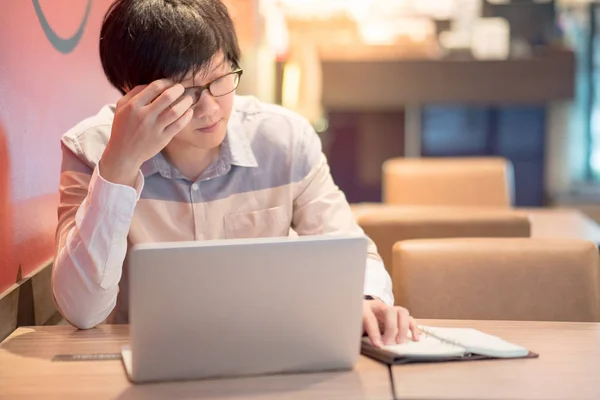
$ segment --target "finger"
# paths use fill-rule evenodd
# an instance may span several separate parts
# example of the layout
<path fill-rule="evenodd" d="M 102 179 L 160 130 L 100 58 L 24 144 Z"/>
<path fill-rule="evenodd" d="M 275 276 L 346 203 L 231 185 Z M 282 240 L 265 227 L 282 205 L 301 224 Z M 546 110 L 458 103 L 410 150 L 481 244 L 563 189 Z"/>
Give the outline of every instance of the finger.
<path fill-rule="evenodd" d="M 158 97 L 166 90 L 170 88 L 174 85 L 172 81 L 168 79 L 161 79 L 154 81 L 148 85 L 141 91 L 134 96 L 131 101 L 135 103 L 139 107 L 143 107 L 153 102 Z"/>
<path fill-rule="evenodd" d="M 158 116 L 166 110 L 173 107 L 177 101 L 185 92 L 185 88 L 180 84 L 178 83 L 170 87 L 165 90 L 155 99 L 147 106 L 145 107 L 151 115 Z"/>
<path fill-rule="evenodd" d="M 182 130 L 191 120 L 193 116 L 193 109 L 187 109 L 182 116 L 167 127 L 163 132 L 165 136 L 169 138 L 169 140 Z"/>
<path fill-rule="evenodd" d="M 186 111 L 190 110 L 191 105 L 192 107 L 193 99 L 189 96 L 185 96 L 182 100 L 172 107 L 167 107 L 158 117 L 156 121 L 156 126 L 160 129 L 165 129 L 174 123 L 182 117 Z"/>
<path fill-rule="evenodd" d="M 418 341 L 420 340 L 421 332 L 419 328 L 419 326 L 417 322 L 413 317 L 409 317 L 410 321 L 409 324 L 409 328 L 411 332 L 412 337 L 414 341 Z"/>
<path fill-rule="evenodd" d="M 396 340 L 398 333 L 398 314 L 397 310 L 393 307 L 389 307 L 385 313 L 385 322 L 384 329 L 383 342 L 385 345 L 389 345 L 396 344 Z"/>
<path fill-rule="evenodd" d="M 117 103 L 117 107 L 118 107 L 127 103 L 128 102 L 145 88 L 148 86 L 146 85 L 138 85 L 125 94 Z"/>
<path fill-rule="evenodd" d="M 381 334 L 379 328 L 378 322 L 370 307 L 364 307 L 363 310 L 363 326 L 364 330 L 367 334 L 371 341 L 374 346 L 380 348 L 384 345 L 381 340 Z"/>
<path fill-rule="evenodd" d="M 127 100 L 132 98 L 138 94 L 148 86 L 149 85 L 137 85 L 132 89 L 127 92 L 124 96 L 125 100 L 126 98 Z"/>
<path fill-rule="evenodd" d="M 408 311 L 402 307 L 398 307 L 397 310 L 398 325 L 399 325 L 398 333 L 396 339 L 396 343 L 403 343 L 406 341 L 409 327 L 410 320 Z"/>

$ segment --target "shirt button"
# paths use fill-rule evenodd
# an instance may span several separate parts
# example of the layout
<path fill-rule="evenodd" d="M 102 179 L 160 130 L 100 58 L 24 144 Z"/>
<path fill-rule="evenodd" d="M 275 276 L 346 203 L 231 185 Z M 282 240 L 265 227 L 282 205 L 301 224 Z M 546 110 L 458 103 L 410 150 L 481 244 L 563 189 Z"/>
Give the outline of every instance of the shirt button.
<path fill-rule="evenodd" d="M 199 188 L 198 184 L 196 183 L 194 183 L 191 187 L 193 191 L 197 191 Z"/>

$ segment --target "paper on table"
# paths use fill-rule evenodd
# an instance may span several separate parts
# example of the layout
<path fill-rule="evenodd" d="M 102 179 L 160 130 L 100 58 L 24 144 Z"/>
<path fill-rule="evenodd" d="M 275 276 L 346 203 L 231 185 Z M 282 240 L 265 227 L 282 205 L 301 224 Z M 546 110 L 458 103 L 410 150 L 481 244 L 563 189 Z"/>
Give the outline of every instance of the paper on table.
<path fill-rule="evenodd" d="M 395 353 L 402 356 L 413 358 L 425 358 L 437 359 L 441 357 L 453 357 L 465 355 L 466 350 L 465 348 L 443 342 L 433 337 L 425 335 L 421 335 L 420 341 L 416 342 L 409 339 L 404 344 L 388 345 L 383 347 L 384 349 Z"/>
<path fill-rule="evenodd" d="M 422 327 L 423 334 L 418 342 L 411 341 L 401 344 L 384 346 L 384 350 L 390 351 L 404 357 L 419 359 L 440 359 L 452 357 L 459 357 L 471 353 L 493 357 L 507 358 L 520 357 L 526 356 L 529 352 L 526 348 L 512 344 L 494 336 L 486 334 L 475 329 L 461 328 L 448 328 Z"/>
<path fill-rule="evenodd" d="M 438 338 L 441 338 L 450 342 L 454 342 L 465 348 L 467 352 L 501 358 L 510 358 L 526 356 L 529 352 L 527 348 L 513 344 L 495 336 L 490 335 L 475 329 L 465 328 L 447 328 L 427 327 L 423 330 Z"/>

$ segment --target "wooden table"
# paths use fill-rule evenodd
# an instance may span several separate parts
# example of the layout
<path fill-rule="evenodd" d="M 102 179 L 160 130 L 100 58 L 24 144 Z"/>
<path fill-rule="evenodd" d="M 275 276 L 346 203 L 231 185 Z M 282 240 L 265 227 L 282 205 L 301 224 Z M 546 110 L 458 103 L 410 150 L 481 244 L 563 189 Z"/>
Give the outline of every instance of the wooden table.
<path fill-rule="evenodd" d="M 106 325 L 87 331 L 79 331 L 69 326 L 56 326 L 19 328 L 0 344 L 0 399 L 117 399 L 121 400 L 140 399 L 304 399 L 392 399 L 389 368 L 362 356 L 353 371 L 346 372 L 288 375 L 158 384 L 132 385 L 127 378 L 120 360 L 60 362 L 51 361 L 56 354 L 118 353 L 128 339 L 128 326 L 116 326 Z"/>
<path fill-rule="evenodd" d="M 388 399 L 393 396 L 387 367 L 362 357 L 353 372 L 291 375 L 159 384 L 133 385 L 128 382 L 120 360 L 64 362 L 51 361 L 56 354 L 117 353 L 128 338 L 128 327 L 107 325 L 88 331 L 80 331 L 68 326 L 20 328 L 0 345 L 0 399 L 54 399 L 195 399 L 216 398 L 253 399 L 348 399 L 361 398 Z M 478 361 L 468 362 L 417 364 L 392 367 L 393 385 L 397 398 L 430 399 L 600 399 L 600 324 L 582 323 L 465 321 L 436 321 L 422 320 L 422 325 L 439 326 L 472 327 L 527 347 L 541 355 L 539 359 Z"/>
<path fill-rule="evenodd" d="M 540 209 L 516 209 L 517 212 L 522 213 L 528 216 L 531 222 L 531 237 L 567 238 L 578 238 L 591 241 L 600 245 L 600 226 L 590 218 L 581 212 L 573 209 L 549 208 L 544 208 Z"/>
<path fill-rule="evenodd" d="M 539 359 L 505 360 L 498 360 L 393 366 L 393 379 L 396 396 L 400 399 L 534 399 L 538 400 L 555 399 L 600 399 L 600 324 L 590 323 L 517 322 L 469 321 L 420 321 L 423 325 L 474 328 L 526 347 L 540 354 Z"/>

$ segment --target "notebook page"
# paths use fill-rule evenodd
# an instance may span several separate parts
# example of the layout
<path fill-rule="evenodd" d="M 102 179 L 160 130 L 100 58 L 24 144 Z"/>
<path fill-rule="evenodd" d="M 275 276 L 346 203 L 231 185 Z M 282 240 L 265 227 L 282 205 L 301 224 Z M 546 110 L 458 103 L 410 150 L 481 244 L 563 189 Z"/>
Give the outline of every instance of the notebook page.
<path fill-rule="evenodd" d="M 530 352 L 526 348 L 508 342 L 498 337 L 490 335 L 474 329 L 466 328 L 452 328 L 422 327 L 427 331 L 438 337 L 446 339 L 450 341 L 459 343 L 466 348 L 468 352 L 492 357 L 505 358 L 521 357 L 525 356 Z"/>
<path fill-rule="evenodd" d="M 382 348 L 386 350 L 405 357 L 416 359 L 441 359 L 451 357 L 461 356 L 465 354 L 465 348 L 450 344 L 445 343 L 431 336 L 421 335 L 421 339 L 417 342 L 410 340 L 402 344 L 388 345 Z"/>

